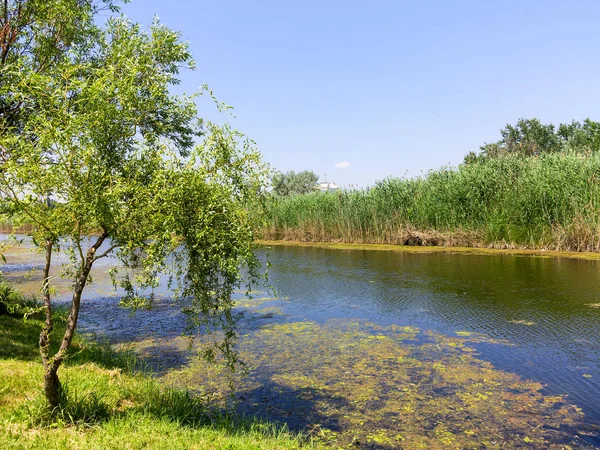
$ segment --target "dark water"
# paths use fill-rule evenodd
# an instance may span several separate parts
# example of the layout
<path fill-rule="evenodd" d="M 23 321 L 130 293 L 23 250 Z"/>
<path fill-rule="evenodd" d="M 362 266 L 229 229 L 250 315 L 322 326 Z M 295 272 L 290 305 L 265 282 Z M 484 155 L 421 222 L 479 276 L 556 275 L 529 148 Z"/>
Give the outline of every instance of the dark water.
<path fill-rule="evenodd" d="M 378 251 L 346 251 L 296 247 L 275 247 L 270 250 L 270 281 L 283 301 L 270 302 L 279 309 L 278 319 L 266 314 L 259 326 L 275 319 L 291 323 L 301 321 L 320 324 L 360 319 L 381 327 L 409 326 L 456 338 L 456 332 L 480 333 L 490 338 L 506 341 L 512 345 L 497 345 L 483 341 L 472 344 L 479 353 L 478 358 L 489 361 L 494 367 L 543 384 L 543 394 L 566 396 L 566 400 L 582 409 L 588 431 L 585 443 L 600 446 L 600 438 L 596 430 L 600 420 L 600 262 L 569 259 L 495 255 L 482 256 L 438 253 L 401 253 Z M 163 290 L 164 300 L 151 312 L 140 312 L 133 322 L 130 315 L 119 311 L 117 299 L 105 273 L 111 262 L 104 262 L 96 272 L 96 282 L 87 290 L 82 309 L 81 327 L 117 343 L 151 338 L 155 340 L 154 353 L 173 367 L 185 360 L 185 351 L 170 344 L 160 345 L 161 340 L 175 339 L 183 329 L 181 317 L 167 299 L 168 293 Z M 3 271 L 6 276 L 28 289 L 37 284 L 40 274 L 26 277 L 22 271 L 37 268 L 42 255 L 14 251 Z M 57 297 L 64 300 L 69 296 L 65 287 Z M 267 395 L 263 389 L 255 394 L 263 398 Z"/>
<path fill-rule="evenodd" d="M 280 294 L 291 298 L 285 309 L 288 313 L 311 320 L 323 321 L 329 318 L 361 318 L 383 325 L 409 325 L 449 334 L 459 331 L 481 332 L 494 338 L 509 340 L 514 346 L 478 344 L 481 355 L 497 367 L 546 384 L 548 393 L 568 395 L 569 400 L 581 407 L 590 421 L 600 422 L 600 309 L 589 306 L 600 302 L 600 262 L 570 259 L 540 258 L 504 255 L 482 256 L 436 253 L 415 254 L 378 251 L 350 251 L 289 247 L 274 247 L 270 257 L 273 267 L 270 278 Z"/>

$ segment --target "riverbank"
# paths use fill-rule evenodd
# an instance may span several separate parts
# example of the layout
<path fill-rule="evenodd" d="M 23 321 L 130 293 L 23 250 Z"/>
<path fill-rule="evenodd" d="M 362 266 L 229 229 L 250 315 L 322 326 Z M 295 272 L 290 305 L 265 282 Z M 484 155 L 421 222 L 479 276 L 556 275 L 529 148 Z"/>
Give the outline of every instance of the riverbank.
<path fill-rule="evenodd" d="M 532 249 L 521 249 L 499 248 L 475 247 L 431 246 L 422 246 L 379 244 L 346 243 L 340 242 L 312 242 L 277 240 L 259 240 L 258 243 L 263 246 L 283 246 L 306 247 L 342 250 L 379 251 L 414 253 L 453 253 L 475 255 L 501 255 L 526 256 L 546 258 L 565 258 L 587 260 L 593 261 L 600 260 L 600 253 L 592 252 L 577 252 L 559 251 L 543 249 L 536 250 Z"/>
<path fill-rule="evenodd" d="M 249 420 L 235 420 L 226 413 L 207 409 L 200 398 L 192 396 L 184 390 L 165 388 L 149 374 L 134 370 L 139 363 L 130 354 L 114 352 L 110 348 L 77 339 L 72 348 L 68 362 L 60 372 L 68 399 L 67 407 L 53 418 L 49 418 L 42 394 L 42 369 L 36 342 L 43 322 L 39 319 L 24 319 L 4 314 L 0 316 L 0 440 L 5 448 L 45 449 L 50 447 L 58 449 L 117 448 L 139 449 L 143 448 L 196 449 L 295 449 L 311 447 L 299 436 L 268 423 Z"/>

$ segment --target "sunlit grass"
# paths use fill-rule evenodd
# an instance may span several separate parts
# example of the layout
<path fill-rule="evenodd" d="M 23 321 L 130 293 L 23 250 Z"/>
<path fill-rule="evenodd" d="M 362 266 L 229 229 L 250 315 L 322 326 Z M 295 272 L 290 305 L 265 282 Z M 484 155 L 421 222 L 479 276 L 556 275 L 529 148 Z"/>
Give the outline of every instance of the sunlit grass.
<path fill-rule="evenodd" d="M 21 318 L 0 315 L 0 440 L 3 448 L 60 448 L 64 449 L 117 448 L 222 449 L 292 449 L 311 447 L 305 438 L 288 432 L 280 426 L 254 420 L 237 418 L 226 411 L 208 409 L 203 399 L 190 395 L 188 391 L 164 386 L 149 375 L 139 371 L 140 362 L 128 352 L 114 352 L 110 347 L 93 344 L 77 339 L 66 364 L 60 371 L 66 401 L 61 410 L 50 414 L 42 392 L 42 369 L 37 348 L 37 341 L 42 323 L 34 318 L 25 321 Z M 61 321 L 59 314 L 57 321 L 59 326 Z"/>

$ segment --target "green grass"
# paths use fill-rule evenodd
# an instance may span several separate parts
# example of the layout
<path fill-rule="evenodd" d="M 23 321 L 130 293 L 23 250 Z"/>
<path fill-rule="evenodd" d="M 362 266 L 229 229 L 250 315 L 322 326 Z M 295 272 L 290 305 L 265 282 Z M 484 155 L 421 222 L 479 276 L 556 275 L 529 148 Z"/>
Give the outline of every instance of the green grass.
<path fill-rule="evenodd" d="M 442 168 L 415 179 L 389 179 L 379 182 L 371 189 L 306 194 L 285 198 L 274 198 L 269 209 L 270 228 L 263 230 L 263 238 L 304 241 L 378 243 L 417 245 L 482 246 L 532 248 L 545 248 L 570 251 L 600 251 L 600 155 L 549 154 L 538 157 L 504 156 L 453 168 Z"/>
<path fill-rule="evenodd" d="M 42 392 L 42 368 L 36 343 L 42 326 L 41 320 L 20 318 L 5 314 L 0 316 L 0 440 L 3 448 L 86 449 L 90 448 L 249 449 L 293 449 L 311 447 L 302 437 L 268 423 L 234 417 L 226 413 L 207 409 L 200 399 L 183 390 L 173 389 L 162 386 L 148 374 L 139 371 L 139 363 L 131 354 L 114 352 L 110 347 L 89 343 L 77 337 L 66 363 L 59 371 L 67 400 L 64 408 L 53 416 L 49 414 Z M 59 328 L 65 317 L 59 313 L 56 319 Z"/>
<path fill-rule="evenodd" d="M 19 292 L 14 290 L 9 284 L 2 280 L 0 275 L 0 315 L 5 314 L 20 317 L 26 316 L 26 317 L 38 315 L 42 311 L 41 306 L 35 298 L 26 296 Z"/>

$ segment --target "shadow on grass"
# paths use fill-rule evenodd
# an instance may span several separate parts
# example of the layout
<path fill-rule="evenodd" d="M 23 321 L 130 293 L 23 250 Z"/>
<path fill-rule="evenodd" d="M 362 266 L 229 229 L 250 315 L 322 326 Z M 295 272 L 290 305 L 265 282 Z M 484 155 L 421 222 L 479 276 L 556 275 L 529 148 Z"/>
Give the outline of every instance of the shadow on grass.
<path fill-rule="evenodd" d="M 40 320 L 30 319 L 26 320 L 6 314 L 0 316 L 0 358 L 4 359 L 11 358 L 27 361 L 35 360 L 40 358 L 38 346 L 39 335 L 42 327 Z"/>
<path fill-rule="evenodd" d="M 107 344 L 103 345 L 75 338 L 63 367 L 59 373 L 62 384 L 62 407 L 50 412 L 41 389 L 41 377 L 34 391 L 19 393 L 29 398 L 14 410 L 14 420 L 24 421 L 35 427 L 57 427 L 73 425 L 86 427 L 97 426 L 112 420 L 151 417 L 176 423 L 183 428 L 198 429 L 207 426 L 231 435 L 237 435 L 249 432 L 275 436 L 287 431 L 285 425 L 268 423 L 252 415 L 241 415 L 228 410 L 208 406 L 202 397 L 191 395 L 187 390 L 165 387 L 152 377 L 152 366 L 128 351 L 115 351 Z M 0 314 L 0 359 L 28 371 L 26 377 L 38 379 L 42 372 L 33 371 L 31 364 L 18 364 L 40 361 L 38 342 L 43 323 L 39 318 L 24 319 Z M 51 353 L 57 350 L 65 324 L 65 314 L 59 311 L 55 317 L 55 328 L 51 345 Z M 161 352 L 182 352 L 181 348 L 166 349 L 161 345 Z M 174 360 L 181 360 L 178 355 Z"/>
<path fill-rule="evenodd" d="M 16 359 L 24 361 L 41 361 L 39 350 L 39 338 L 43 325 L 42 320 L 36 317 L 23 318 L 5 314 L 0 316 L 0 359 Z M 128 370 L 139 369 L 142 365 L 131 352 L 116 352 L 106 344 L 87 343 L 76 336 L 69 351 L 68 357 L 65 361 L 65 365 L 76 365 L 88 363 L 94 363 L 103 368 Z M 58 350 L 66 324 L 66 313 L 59 311 L 54 316 L 54 330 L 51 336 L 50 354 L 54 354 Z"/>

